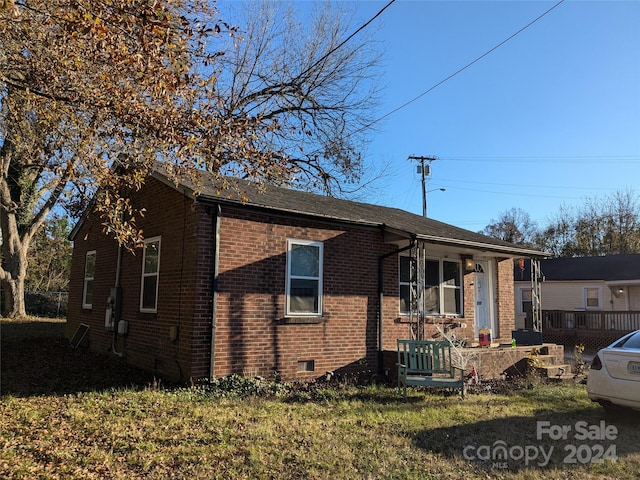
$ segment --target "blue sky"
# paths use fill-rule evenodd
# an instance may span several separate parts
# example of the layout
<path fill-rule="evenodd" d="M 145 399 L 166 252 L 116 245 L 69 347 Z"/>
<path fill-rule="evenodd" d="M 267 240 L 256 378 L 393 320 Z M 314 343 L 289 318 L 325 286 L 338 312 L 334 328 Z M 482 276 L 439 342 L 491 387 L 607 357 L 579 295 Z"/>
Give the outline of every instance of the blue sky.
<path fill-rule="evenodd" d="M 517 206 L 542 225 L 563 205 L 579 205 L 587 197 L 602 198 L 618 190 L 630 189 L 640 196 L 640 1 L 566 1 L 526 30 L 472 66 L 408 106 L 385 118 L 378 126 L 364 157 L 371 172 L 386 164 L 390 169 L 363 201 L 392 206 L 422 214 L 421 180 L 409 155 L 437 156 L 426 189 L 446 188 L 446 192 L 435 191 L 428 194 L 428 216 L 469 230 L 480 231 L 503 211 Z M 544 1 L 426 1 L 396 0 L 371 26 L 385 51 L 384 96 L 379 109 L 380 117 L 417 96 L 506 39 L 557 3 Z M 376 14 L 388 1 L 353 1 L 362 24 Z"/>

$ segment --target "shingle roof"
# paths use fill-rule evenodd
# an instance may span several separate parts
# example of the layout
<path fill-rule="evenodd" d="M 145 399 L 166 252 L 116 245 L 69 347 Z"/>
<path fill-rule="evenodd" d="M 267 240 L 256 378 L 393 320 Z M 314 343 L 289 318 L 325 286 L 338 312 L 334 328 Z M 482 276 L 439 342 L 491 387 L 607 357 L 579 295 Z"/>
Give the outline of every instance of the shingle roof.
<path fill-rule="evenodd" d="M 390 232 L 402 234 L 407 237 L 412 235 L 429 242 L 453 245 L 500 253 L 510 256 L 548 256 L 545 253 L 506 242 L 395 208 L 357 202 L 306 192 L 267 185 L 259 186 L 252 182 L 237 180 L 240 192 L 233 189 L 220 190 L 220 184 L 213 176 L 204 173 L 198 189 L 184 181 L 183 186 L 197 193 L 196 197 L 201 201 L 238 205 L 281 212 L 294 215 L 315 217 L 333 221 L 383 227 Z M 169 182 L 164 174 L 157 172 L 156 178 Z"/>
<path fill-rule="evenodd" d="M 640 254 L 623 254 L 615 255 L 588 257 L 562 258 L 545 259 L 540 261 L 540 267 L 546 281 L 583 281 L 596 280 L 608 282 L 614 282 L 640 280 Z M 530 269 L 529 262 L 525 262 L 525 269 L 521 272 L 517 264 L 514 271 L 516 280 L 530 281 Z"/>

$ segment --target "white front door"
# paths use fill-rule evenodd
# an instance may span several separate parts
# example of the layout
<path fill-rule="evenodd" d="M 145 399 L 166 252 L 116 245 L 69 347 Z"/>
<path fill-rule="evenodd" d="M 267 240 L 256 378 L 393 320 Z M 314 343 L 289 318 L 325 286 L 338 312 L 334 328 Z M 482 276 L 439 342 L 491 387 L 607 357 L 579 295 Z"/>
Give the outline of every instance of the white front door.
<path fill-rule="evenodd" d="M 487 328 L 491 329 L 491 335 L 492 339 L 496 337 L 497 331 L 495 323 L 495 319 L 493 314 L 492 295 L 492 287 L 491 276 L 489 270 L 489 263 L 486 261 L 476 261 L 474 278 L 475 318 L 475 338 L 478 338 L 478 329 Z"/>

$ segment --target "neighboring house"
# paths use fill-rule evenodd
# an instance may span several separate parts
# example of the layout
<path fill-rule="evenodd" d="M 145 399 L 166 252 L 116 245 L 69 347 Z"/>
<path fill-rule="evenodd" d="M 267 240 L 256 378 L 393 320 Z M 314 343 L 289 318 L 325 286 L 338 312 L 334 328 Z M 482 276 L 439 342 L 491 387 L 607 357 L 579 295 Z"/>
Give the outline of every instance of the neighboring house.
<path fill-rule="evenodd" d="M 640 254 L 629 254 L 592 257 L 540 259 L 540 267 L 543 277 L 541 284 L 541 302 L 543 335 L 544 341 L 562 343 L 566 345 L 582 343 L 592 347 L 604 346 L 631 330 L 640 329 Z M 531 284 L 530 261 L 516 262 L 514 267 L 516 318 L 516 328 L 531 328 Z"/>
<path fill-rule="evenodd" d="M 248 182 L 240 182 L 243 196 L 220 190 L 205 173 L 200 188 L 174 184 L 158 170 L 131 199 L 133 205 L 147 209 L 139 224 L 146 236 L 144 248 L 132 255 L 105 234 L 99 218 L 87 212 L 72 233 L 74 248 L 68 310 L 68 334 L 70 338 L 82 323 L 89 328 L 83 340 L 93 352 L 112 352 L 158 375 L 178 380 L 217 377 L 233 373 L 268 376 L 276 372 L 286 379 L 311 379 L 332 372 L 370 371 L 383 373 L 384 351 L 395 351 L 397 338 L 429 338 L 437 336 L 436 322 L 471 344 L 478 338 L 478 328 L 491 327 L 494 339 L 510 342 L 514 321 L 512 264 L 515 257 L 542 255 L 538 252 L 393 208 L 353 202 L 270 186 L 260 189 Z"/>

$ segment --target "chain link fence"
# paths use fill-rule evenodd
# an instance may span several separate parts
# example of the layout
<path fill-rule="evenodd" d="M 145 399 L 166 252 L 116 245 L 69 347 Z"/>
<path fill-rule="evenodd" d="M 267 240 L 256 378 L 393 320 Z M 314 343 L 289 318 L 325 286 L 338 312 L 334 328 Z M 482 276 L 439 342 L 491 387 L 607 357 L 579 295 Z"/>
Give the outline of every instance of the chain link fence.
<path fill-rule="evenodd" d="M 35 316 L 46 317 L 66 317 L 68 300 L 68 292 L 55 292 L 31 291 L 25 293 L 25 301 L 27 314 Z"/>

